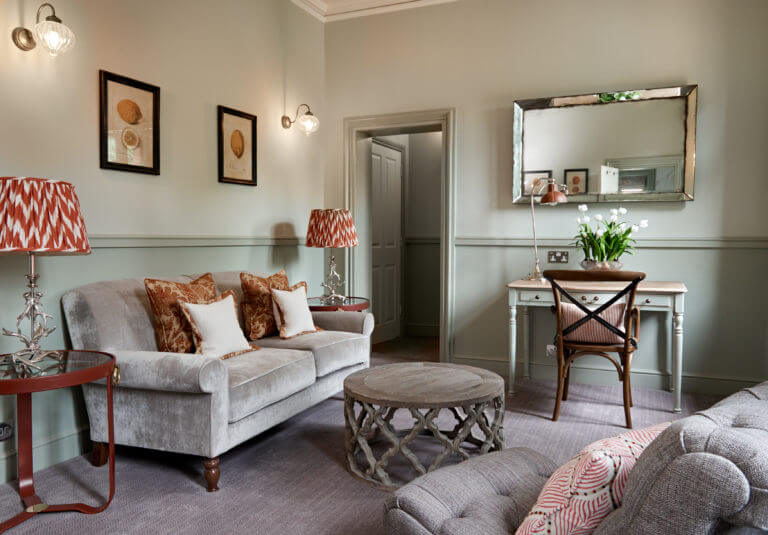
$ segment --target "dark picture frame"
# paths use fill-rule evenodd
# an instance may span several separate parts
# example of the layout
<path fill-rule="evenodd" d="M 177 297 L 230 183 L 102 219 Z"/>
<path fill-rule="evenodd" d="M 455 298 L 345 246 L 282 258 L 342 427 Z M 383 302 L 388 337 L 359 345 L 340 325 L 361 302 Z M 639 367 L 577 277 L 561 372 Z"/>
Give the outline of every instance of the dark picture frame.
<path fill-rule="evenodd" d="M 219 105 L 217 109 L 217 118 L 218 168 L 218 182 L 235 184 L 257 186 L 257 116 L 238 110 Z M 250 178 L 244 178 L 240 176 L 232 176 L 231 168 L 228 168 L 228 163 L 237 161 L 248 152 L 250 146 L 250 164 L 242 168 L 240 172 L 250 171 Z M 249 127 L 245 133 L 236 128 L 229 136 L 225 136 L 225 122 L 226 116 L 231 116 L 251 122 Z"/>
<path fill-rule="evenodd" d="M 589 175 L 589 168 L 575 168 L 573 169 L 565 169 L 563 175 L 563 184 L 566 186 L 568 195 L 575 195 L 586 194 L 588 193 Z M 571 191 L 569 180 L 569 175 L 583 175 L 583 180 L 583 184 L 578 183 L 579 191 Z M 577 178 L 581 179 L 582 177 L 580 176 Z"/>
<path fill-rule="evenodd" d="M 156 175 L 160 175 L 160 87 L 103 70 L 99 70 L 99 140 L 100 168 Z M 151 110 L 141 110 L 141 106 L 129 98 L 116 102 L 110 102 L 109 82 L 125 87 L 121 92 L 130 94 L 130 88 L 135 89 L 134 93 L 149 92 L 149 96 L 144 95 L 144 99 L 151 102 Z M 151 165 L 144 165 L 128 163 L 133 158 L 140 160 L 151 160 Z M 151 159 L 137 151 L 146 147 L 151 147 L 152 151 Z M 117 105 L 127 101 L 129 105 L 118 109 Z M 115 146 L 121 147 L 117 154 Z M 118 137 L 118 127 L 122 133 Z"/>
<path fill-rule="evenodd" d="M 532 192 L 526 192 L 526 179 L 529 175 L 533 177 L 531 184 L 532 189 L 533 187 L 533 183 L 540 178 L 552 178 L 552 170 L 532 170 L 528 171 L 522 171 L 522 195 L 526 197 L 530 196 Z"/>

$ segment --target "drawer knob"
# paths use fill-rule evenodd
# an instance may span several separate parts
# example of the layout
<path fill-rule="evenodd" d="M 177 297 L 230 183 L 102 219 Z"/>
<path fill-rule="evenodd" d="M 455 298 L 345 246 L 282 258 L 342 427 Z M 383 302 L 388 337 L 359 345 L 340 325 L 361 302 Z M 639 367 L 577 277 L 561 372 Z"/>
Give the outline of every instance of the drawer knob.
<path fill-rule="evenodd" d="M 593 301 L 597 302 L 599 299 L 598 295 L 597 297 L 596 295 L 594 298 L 593 296 Z"/>
<path fill-rule="evenodd" d="M 540 299 L 540 296 L 539 295 L 535 295 L 535 299 L 538 300 Z"/>
<path fill-rule="evenodd" d="M 647 298 L 645 300 L 645 304 L 650 304 L 651 302 L 651 300 Z"/>
<path fill-rule="evenodd" d="M 587 297 L 585 296 L 581 296 L 582 301 L 586 301 L 587 299 Z"/>

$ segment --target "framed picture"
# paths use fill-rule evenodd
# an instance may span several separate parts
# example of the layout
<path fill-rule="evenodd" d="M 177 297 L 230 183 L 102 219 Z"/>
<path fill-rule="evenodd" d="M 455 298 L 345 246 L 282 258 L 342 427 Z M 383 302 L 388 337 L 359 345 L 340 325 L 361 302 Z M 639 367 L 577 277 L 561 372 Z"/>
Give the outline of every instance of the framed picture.
<path fill-rule="evenodd" d="M 522 196 L 530 196 L 534 184 L 538 179 L 543 178 L 552 178 L 552 170 L 539 170 L 535 171 L 523 171 L 523 188 Z"/>
<path fill-rule="evenodd" d="M 160 175 L 160 137 L 159 120 L 160 88 L 156 86 L 102 70 L 99 72 L 100 98 L 100 168 Z"/>
<path fill-rule="evenodd" d="M 218 106 L 217 120 L 218 128 L 218 154 L 219 182 L 257 186 L 257 116 L 222 106 Z"/>
<path fill-rule="evenodd" d="M 588 191 L 588 181 L 589 169 L 566 169 L 564 172 L 564 183 L 566 186 L 568 195 L 586 194 Z"/>

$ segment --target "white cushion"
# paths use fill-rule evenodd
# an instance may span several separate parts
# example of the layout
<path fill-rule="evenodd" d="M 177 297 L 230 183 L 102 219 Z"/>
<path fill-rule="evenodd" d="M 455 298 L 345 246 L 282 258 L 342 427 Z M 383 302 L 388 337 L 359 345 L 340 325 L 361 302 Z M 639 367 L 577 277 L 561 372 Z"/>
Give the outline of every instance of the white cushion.
<path fill-rule="evenodd" d="M 199 341 L 198 346 L 198 352 L 208 356 L 224 357 L 233 353 L 251 350 L 252 348 L 246 339 L 239 325 L 234 298 L 231 294 L 224 298 L 209 304 L 180 303 L 185 315 L 189 321 Z"/>
<path fill-rule="evenodd" d="M 273 300 L 273 308 L 274 314 L 281 338 L 290 338 L 302 334 L 317 331 L 307 302 L 306 289 L 306 284 L 303 283 L 295 289 L 286 291 L 282 290 L 271 289 Z"/>

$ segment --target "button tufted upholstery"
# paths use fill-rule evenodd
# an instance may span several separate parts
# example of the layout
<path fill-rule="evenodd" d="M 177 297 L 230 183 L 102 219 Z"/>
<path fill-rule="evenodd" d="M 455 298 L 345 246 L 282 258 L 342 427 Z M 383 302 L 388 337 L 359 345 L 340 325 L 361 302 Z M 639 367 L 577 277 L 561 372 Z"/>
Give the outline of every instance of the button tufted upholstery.
<path fill-rule="evenodd" d="M 623 505 L 609 515 L 595 531 L 595 535 L 680 534 L 725 533 L 729 535 L 755 533 L 768 529 L 768 381 L 732 395 L 708 409 L 674 423 L 646 448 L 629 476 Z M 513 533 L 535 501 L 543 485 L 556 467 L 550 460 L 527 448 L 514 448 L 480 457 L 427 474 L 396 491 L 386 500 L 385 524 L 388 535 L 509 535 Z"/>
<path fill-rule="evenodd" d="M 385 524 L 389 535 L 467 535 L 508 534 L 513 532 L 533 505 L 541 488 L 556 467 L 553 462 L 535 451 L 525 448 L 512 448 L 471 459 L 456 465 L 446 467 L 424 475 L 390 495 L 385 504 Z"/>

